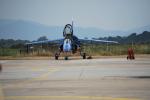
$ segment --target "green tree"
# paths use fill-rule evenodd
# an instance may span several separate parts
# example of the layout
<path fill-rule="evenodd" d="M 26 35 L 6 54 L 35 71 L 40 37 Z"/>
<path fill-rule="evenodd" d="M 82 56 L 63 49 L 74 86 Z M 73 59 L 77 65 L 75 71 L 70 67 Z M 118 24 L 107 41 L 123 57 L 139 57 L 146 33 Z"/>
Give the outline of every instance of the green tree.
<path fill-rule="evenodd" d="M 46 36 L 42 36 L 38 38 L 37 41 L 41 41 L 48 40 Z"/>

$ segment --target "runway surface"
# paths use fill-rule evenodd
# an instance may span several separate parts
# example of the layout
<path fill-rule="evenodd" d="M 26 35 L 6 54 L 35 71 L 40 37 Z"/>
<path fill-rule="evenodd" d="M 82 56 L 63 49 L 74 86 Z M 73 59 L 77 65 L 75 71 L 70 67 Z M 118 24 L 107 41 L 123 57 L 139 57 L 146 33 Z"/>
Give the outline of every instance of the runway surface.
<path fill-rule="evenodd" d="M 1 65 L 2 63 L 3 69 L 0 73 L 0 100 L 150 100 L 150 56 L 143 58 L 137 58 L 134 60 L 127 60 L 124 58 L 118 57 L 120 58 L 105 58 L 86 60 L 79 59 L 77 60 L 67 60 L 69 61 L 61 60 L 57 60 L 59 61 L 53 60 L 0 60 Z"/>

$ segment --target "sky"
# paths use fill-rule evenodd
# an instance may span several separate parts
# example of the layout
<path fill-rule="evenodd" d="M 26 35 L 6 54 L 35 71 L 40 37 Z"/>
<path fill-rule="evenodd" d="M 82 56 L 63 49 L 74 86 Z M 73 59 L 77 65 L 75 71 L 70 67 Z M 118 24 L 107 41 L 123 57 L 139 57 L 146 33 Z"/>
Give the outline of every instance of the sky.
<path fill-rule="evenodd" d="M 0 0 L 0 19 L 6 19 L 25 20 L 32 21 L 47 25 L 54 26 L 63 26 L 68 23 L 71 23 L 72 18 L 76 27 L 93 27 L 101 29 L 110 30 L 121 30 L 125 31 L 136 28 L 145 26 L 150 25 L 150 0 Z"/>

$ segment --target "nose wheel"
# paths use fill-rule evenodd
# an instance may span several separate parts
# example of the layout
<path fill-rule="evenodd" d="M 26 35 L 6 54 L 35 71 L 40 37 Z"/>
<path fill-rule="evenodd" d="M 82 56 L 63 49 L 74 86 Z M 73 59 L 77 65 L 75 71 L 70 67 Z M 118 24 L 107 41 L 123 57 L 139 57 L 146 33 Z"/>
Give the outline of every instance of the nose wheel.
<path fill-rule="evenodd" d="M 68 56 L 66 56 L 65 55 L 64 60 L 68 60 Z"/>

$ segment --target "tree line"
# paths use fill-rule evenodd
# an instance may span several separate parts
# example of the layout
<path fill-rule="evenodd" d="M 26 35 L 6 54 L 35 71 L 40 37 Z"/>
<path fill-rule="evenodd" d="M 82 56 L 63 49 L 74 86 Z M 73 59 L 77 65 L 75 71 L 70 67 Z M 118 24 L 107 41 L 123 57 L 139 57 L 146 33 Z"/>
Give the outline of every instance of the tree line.
<path fill-rule="evenodd" d="M 132 44 L 130 43 L 139 44 L 149 44 L 150 42 L 150 32 L 146 31 L 142 32 L 144 33 L 139 34 L 133 33 L 128 36 L 124 36 L 120 37 L 122 36 L 110 37 L 112 36 L 107 37 L 93 38 L 94 39 L 108 40 L 111 41 L 117 41 L 121 44 Z M 6 39 L 0 39 L 0 48 L 23 48 L 25 43 L 31 42 L 28 40 L 22 40 Z M 38 38 L 37 41 L 39 41 L 48 40 L 46 36 L 42 36 Z"/>
<path fill-rule="evenodd" d="M 120 37 L 122 36 L 111 37 L 107 37 L 101 38 L 101 37 L 97 39 L 106 40 L 113 41 L 117 41 L 121 44 L 128 44 L 132 43 L 137 44 L 145 44 L 150 43 L 150 32 L 146 31 L 144 31 L 144 32 L 140 34 L 134 33 L 133 33 L 128 36 Z"/>

